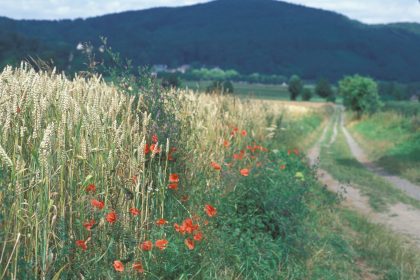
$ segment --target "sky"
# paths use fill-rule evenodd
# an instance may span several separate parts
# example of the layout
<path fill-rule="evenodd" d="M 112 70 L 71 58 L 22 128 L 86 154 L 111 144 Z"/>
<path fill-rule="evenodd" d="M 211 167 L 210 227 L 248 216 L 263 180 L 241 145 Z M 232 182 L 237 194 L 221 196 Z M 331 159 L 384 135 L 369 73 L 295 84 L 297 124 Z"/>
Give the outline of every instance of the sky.
<path fill-rule="evenodd" d="M 66 19 L 83 18 L 131 10 L 139 10 L 153 7 L 168 6 L 180 6 L 206 2 L 209 0 L 0 0 L 0 16 L 4 16 L 16 19 Z M 383 23 L 407 21 L 416 22 L 420 22 L 420 0 L 286 0 L 287 2 L 334 11 L 366 23 Z"/>

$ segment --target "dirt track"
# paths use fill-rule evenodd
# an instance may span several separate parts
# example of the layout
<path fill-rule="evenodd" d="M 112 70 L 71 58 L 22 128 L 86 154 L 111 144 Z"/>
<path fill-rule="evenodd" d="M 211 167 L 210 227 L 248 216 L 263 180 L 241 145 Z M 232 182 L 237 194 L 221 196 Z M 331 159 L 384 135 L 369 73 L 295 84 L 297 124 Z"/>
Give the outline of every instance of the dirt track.
<path fill-rule="evenodd" d="M 356 186 L 348 185 L 345 186 L 332 177 L 329 173 L 319 168 L 318 175 L 321 181 L 332 191 L 342 193 L 344 197 L 343 205 L 355 210 L 367 217 L 373 222 L 385 225 L 396 233 L 407 236 L 412 240 L 420 247 L 420 210 L 415 209 L 411 206 L 401 203 L 390 206 L 386 213 L 379 213 L 373 210 L 370 206 L 367 197 L 362 195 Z M 331 120 L 324 130 L 318 142 L 308 152 L 309 161 L 313 165 L 319 161 L 320 151 L 322 145 L 332 145 L 334 142 L 339 129 L 343 132 L 346 138 L 347 142 L 354 157 L 364 165 L 369 171 L 373 172 L 382 177 L 398 188 L 404 191 L 410 196 L 420 200 L 420 188 L 403 179 L 386 173 L 382 168 L 376 166 L 368 160 L 366 155 L 344 126 L 343 111 L 342 107 L 337 106 L 335 116 Z M 329 142 L 326 138 L 327 131 L 333 126 L 333 133 Z M 411 184 L 413 186 L 408 185 L 407 182 Z"/>

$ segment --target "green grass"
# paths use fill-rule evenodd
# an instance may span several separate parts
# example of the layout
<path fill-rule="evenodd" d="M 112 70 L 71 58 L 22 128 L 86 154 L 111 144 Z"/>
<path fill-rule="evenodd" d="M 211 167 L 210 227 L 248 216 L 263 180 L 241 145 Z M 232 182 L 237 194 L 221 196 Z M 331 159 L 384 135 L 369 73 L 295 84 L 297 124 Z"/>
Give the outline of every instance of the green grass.
<path fill-rule="evenodd" d="M 324 144 L 321 149 L 321 167 L 329 172 L 338 180 L 343 183 L 348 183 L 355 184 L 361 189 L 362 193 L 368 196 L 371 207 L 378 211 L 382 211 L 386 209 L 387 205 L 395 203 L 400 201 L 414 206 L 420 209 L 420 202 L 409 197 L 401 191 L 397 189 L 380 177 L 367 170 L 366 168 L 353 157 L 344 137 L 343 133 L 339 131 L 336 141 L 329 147 Z M 329 143 L 330 139 L 328 137 L 324 143 Z"/>
<path fill-rule="evenodd" d="M 391 173 L 401 176 L 417 184 L 420 184 L 420 115 L 407 115 L 392 110 L 375 114 L 369 117 L 365 117 L 350 128 L 353 133 L 362 146 L 368 153 L 371 159 L 375 161 L 378 165 L 382 166 Z M 401 108 L 405 108 L 406 103 L 403 103 Z"/>
<path fill-rule="evenodd" d="M 343 209 L 340 213 L 340 218 L 343 224 L 346 228 L 346 238 L 354 250 L 358 258 L 366 262 L 371 267 L 375 269 L 371 273 L 379 277 L 377 279 L 420 279 L 420 252 L 403 238 L 397 236 L 382 226 L 370 223 L 367 219 L 353 211 Z"/>

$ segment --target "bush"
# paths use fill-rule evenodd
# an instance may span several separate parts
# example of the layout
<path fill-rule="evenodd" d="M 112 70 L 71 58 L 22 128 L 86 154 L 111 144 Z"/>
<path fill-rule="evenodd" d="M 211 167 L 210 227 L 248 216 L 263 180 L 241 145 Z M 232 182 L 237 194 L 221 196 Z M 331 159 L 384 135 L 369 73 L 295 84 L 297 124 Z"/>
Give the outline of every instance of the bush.
<path fill-rule="evenodd" d="M 359 117 L 364 113 L 372 113 L 380 109 L 383 105 L 381 101 L 378 92 L 378 87 L 376 82 L 372 79 L 368 77 L 364 77 L 359 75 L 355 75 L 353 76 L 348 76 L 342 79 L 339 83 L 339 92 L 343 99 L 343 103 L 345 107 L 351 110 L 356 112 Z"/>
<path fill-rule="evenodd" d="M 329 101 L 334 100 L 335 102 L 335 95 L 328 80 L 326 79 L 320 79 L 317 83 L 315 90 L 316 94 L 322 98 L 324 98 L 328 100 Z"/>
<path fill-rule="evenodd" d="M 182 85 L 181 80 L 177 74 L 173 73 L 164 76 L 161 83 L 164 88 L 178 88 Z"/>
<path fill-rule="evenodd" d="M 295 75 L 293 75 L 290 79 L 289 83 L 289 87 L 288 89 L 290 93 L 290 99 L 292 100 L 296 100 L 297 98 L 301 93 L 303 89 L 303 84 L 299 76 Z"/>
<path fill-rule="evenodd" d="M 305 88 L 302 93 L 302 100 L 304 101 L 308 101 L 312 98 L 313 94 L 311 89 L 309 88 Z"/>

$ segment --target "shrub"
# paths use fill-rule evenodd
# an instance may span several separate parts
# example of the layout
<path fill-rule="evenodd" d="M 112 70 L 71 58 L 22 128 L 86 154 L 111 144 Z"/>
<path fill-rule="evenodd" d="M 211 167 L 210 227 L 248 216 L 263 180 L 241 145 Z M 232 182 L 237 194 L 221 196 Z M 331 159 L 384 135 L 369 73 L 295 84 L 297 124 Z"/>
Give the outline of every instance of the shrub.
<path fill-rule="evenodd" d="M 309 88 L 304 88 L 303 92 L 302 93 L 302 100 L 304 101 L 308 101 L 312 98 L 313 94 L 311 89 Z"/>
<path fill-rule="evenodd" d="M 299 76 L 295 75 L 294 75 L 290 78 L 289 82 L 289 86 L 288 89 L 290 93 L 290 99 L 292 100 L 296 100 L 297 98 L 301 93 L 303 89 L 303 84 Z"/>
<path fill-rule="evenodd" d="M 372 78 L 365 77 L 358 75 L 348 76 L 342 79 L 339 83 L 339 92 L 343 99 L 343 103 L 345 107 L 351 110 L 356 112 L 359 117 L 364 113 L 372 113 L 380 109 L 383 105 L 381 101 L 378 92 L 378 87 L 376 82 Z"/>

